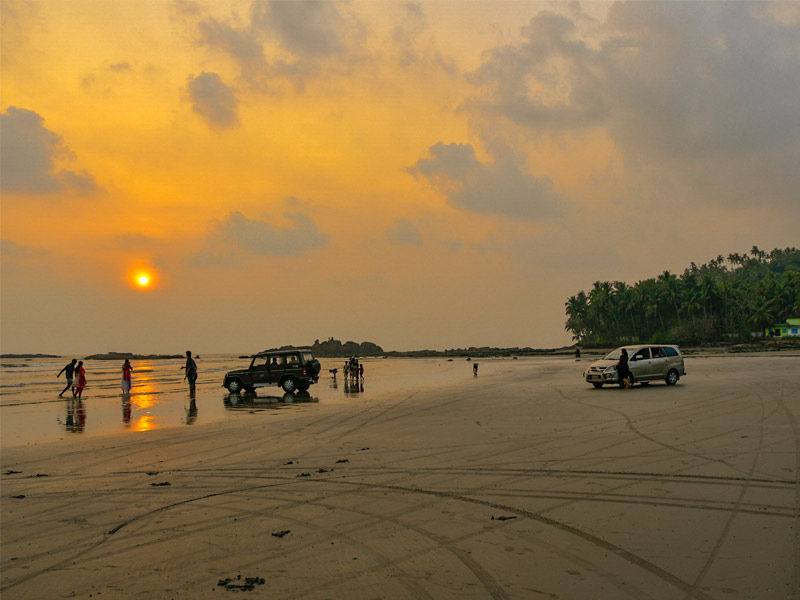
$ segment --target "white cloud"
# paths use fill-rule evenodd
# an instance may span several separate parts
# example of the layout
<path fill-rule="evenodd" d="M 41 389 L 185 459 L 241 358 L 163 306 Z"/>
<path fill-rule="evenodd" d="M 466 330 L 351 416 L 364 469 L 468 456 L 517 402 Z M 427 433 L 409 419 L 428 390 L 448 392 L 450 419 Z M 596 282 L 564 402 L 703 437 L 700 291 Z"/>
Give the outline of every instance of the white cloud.
<path fill-rule="evenodd" d="M 187 85 L 189 94 L 193 104 L 192 109 L 207 121 L 210 125 L 224 128 L 235 126 L 238 122 L 238 103 L 234 91 L 223 82 L 218 74 L 205 72 L 196 77 L 190 78 Z"/>
<path fill-rule="evenodd" d="M 436 189 L 442 193 L 453 207 L 514 218 L 533 220 L 552 215 L 556 212 L 559 196 L 554 193 L 552 181 L 547 178 L 537 178 L 531 175 L 510 151 L 498 151 L 495 162 L 483 163 L 477 159 L 473 147 L 468 144 L 445 144 L 440 142 L 429 148 L 430 157 L 421 159 L 407 170 L 414 175 L 423 177 Z"/>
<path fill-rule="evenodd" d="M 404 218 L 397 220 L 392 228 L 388 232 L 388 238 L 391 243 L 399 245 L 407 245 L 422 246 L 422 241 L 421 234 L 417 226 L 411 220 Z"/>
<path fill-rule="evenodd" d="M 0 117 L 0 129 L 3 133 L 0 137 L 0 189 L 5 192 L 16 192 L 32 194 L 45 194 L 63 191 L 71 191 L 83 194 L 89 194 L 99 190 L 93 177 L 85 171 L 77 172 L 58 168 L 57 162 L 74 158 L 72 153 L 59 135 L 47 129 L 44 125 L 44 119 L 36 112 L 11 106 Z"/>
<path fill-rule="evenodd" d="M 232 211 L 223 220 L 213 223 L 208 238 L 208 249 L 204 256 L 216 256 L 224 261 L 237 255 L 297 256 L 328 246 L 329 236 L 319 231 L 314 221 L 306 214 L 295 212 L 288 212 L 283 216 L 293 224 L 289 227 L 280 227 L 260 220 L 248 218 L 238 211 Z"/>

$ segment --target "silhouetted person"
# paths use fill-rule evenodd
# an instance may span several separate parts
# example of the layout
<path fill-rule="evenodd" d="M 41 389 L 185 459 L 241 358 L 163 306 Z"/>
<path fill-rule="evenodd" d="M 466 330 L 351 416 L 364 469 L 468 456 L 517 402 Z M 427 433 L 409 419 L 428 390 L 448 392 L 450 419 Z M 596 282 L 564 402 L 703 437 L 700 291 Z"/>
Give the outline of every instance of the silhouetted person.
<path fill-rule="evenodd" d="M 78 360 L 73 358 L 70 363 L 69 363 L 58 373 L 57 378 L 64 372 L 67 384 L 65 388 L 59 393 L 59 397 L 62 397 L 63 393 L 72 388 L 75 366 Z"/>
<path fill-rule="evenodd" d="M 185 370 L 185 375 L 184 379 L 189 381 L 190 396 L 195 394 L 195 384 L 197 377 L 197 366 L 191 355 L 191 351 L 187 350 L 186 355 L 187 359 L 184 367 L 181 368 Z"/>
<path fill-rule="evenodd" d="M 581 351 L 579 347 L 576 347 L 575 352 L 575 356 L 576 360 L 579 360 L 581 356 Z"/>
<path fill-rule="evenodd" d="M 129 394 L 132 386 L 131 374 L 133 370 L 131 365 L 128 359 L 125 359 L 124 363 L 122 367 L 122 380 L 121 385 L 123 394 Z"/>
<path fill-rule="evenodd" d="M 364 367 L 362 362 L 359 366 L 359 373 L 362 384 L 363 383 L 364 377 Z"/>
<path fill-rule="evenodd" d="M 631 379 L 632 375 L 628 366 L 628 355 L 627 350 L 623 347 L 619 360 L 617 364 L 618 380 L 619 387 L 627 389 L 631 387 Z"/>
<path fill-rule="evenodd" d="M 478 372 L 478 363 L 473 363 L 473 372 L 474 376 L 477 376 Z"/>
<path fill-rule="evenodd" d="M 73 391 L 74 396 L 80 399 L 82 394 L 82 392 L 86 385 L 86 381 L 85 370 L 83 366 L 83 361 L 79 361 L 75 369 L 74 378 L 76 381 Z"/>

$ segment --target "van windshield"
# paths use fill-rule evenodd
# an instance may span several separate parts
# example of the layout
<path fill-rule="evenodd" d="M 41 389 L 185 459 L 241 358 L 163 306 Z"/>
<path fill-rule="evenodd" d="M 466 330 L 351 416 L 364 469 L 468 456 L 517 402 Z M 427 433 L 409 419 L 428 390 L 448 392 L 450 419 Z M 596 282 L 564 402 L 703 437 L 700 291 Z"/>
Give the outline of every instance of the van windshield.
<path fill-rule="evenodd" d="M 607 354 L 604 358 L 604 359 L 611 360 L 619 360 L 621 353 L 622 348 L 618 348 Z"/>

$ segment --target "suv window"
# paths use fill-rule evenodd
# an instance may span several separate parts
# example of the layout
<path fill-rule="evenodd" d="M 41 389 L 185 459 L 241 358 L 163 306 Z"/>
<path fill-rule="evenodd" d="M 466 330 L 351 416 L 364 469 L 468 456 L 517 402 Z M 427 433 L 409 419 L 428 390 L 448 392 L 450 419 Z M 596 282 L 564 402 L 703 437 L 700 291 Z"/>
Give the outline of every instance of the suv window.
<path fill-rule="evenodd" d="M 308 352 L 302 354 L 302 358 L 304 363 L 308 363 L 312 361 L 313 357 L 312 353 Z"/>
<path fill-rule="evenodd" d="M 284 362 L 284 357 L 282 356 L 272 356 L 270 359 L 270 364 L 272 368 L 274 368 L 282 366 Z"/>
<path fill-rule="evenodd" d="M 268 360 L 268 357 L 263 357 L 265 356 L 260 357 L 256 356 L 253 360 L 251 368 L 265 368 Z"/>
<path fill-rule="evenodd" d="M 676 349 L 671 347 L 662 347 L 663 355 L 667 357 L 678 356 L 678 353 Z"/>
<path fill-rule="evenodd" d="M 286 362 L 288 367 L 292 367 L 300 365 L 299 364 L 299 356 L 295 354 L 291 354 L 286 356 Z"/>
<path fill-rule="evenodd" d="M 649 359 L 650 357 L 650 352 L 649 348 L 642 348 L 633 355 L 630 360 L 634 360 L 633 361 Z"/>

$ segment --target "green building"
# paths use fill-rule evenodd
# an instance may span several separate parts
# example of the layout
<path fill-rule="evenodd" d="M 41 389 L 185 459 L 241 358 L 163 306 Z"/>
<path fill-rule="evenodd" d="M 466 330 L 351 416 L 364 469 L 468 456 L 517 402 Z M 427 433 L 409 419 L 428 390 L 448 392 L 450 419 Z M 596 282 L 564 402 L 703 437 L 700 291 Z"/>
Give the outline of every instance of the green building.
<path fill-rule="evenodd" d="M 781 337 L 800 336 L 800 318 L 788 318 L 785 323 L 780 323 L 773 326 L 767 330 L 768 335 L 776 337 Z"/>

